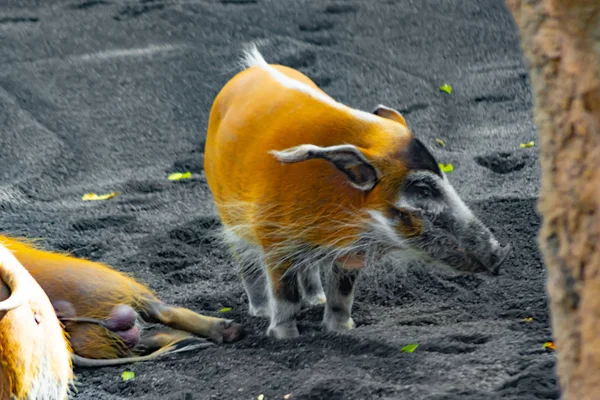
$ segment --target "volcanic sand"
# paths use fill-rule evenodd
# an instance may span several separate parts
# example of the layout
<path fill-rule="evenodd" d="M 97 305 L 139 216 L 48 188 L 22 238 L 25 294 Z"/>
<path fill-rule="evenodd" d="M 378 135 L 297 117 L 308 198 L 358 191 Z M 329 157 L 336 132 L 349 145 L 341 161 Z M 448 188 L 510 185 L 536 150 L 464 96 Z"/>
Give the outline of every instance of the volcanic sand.
<path fill-rule="evenodd" d="M 241 342 L 166 358 L 161 361 L 93 370 L 77 369 L 77 399 L 252 399 L 263 393 L 267 400 L 291 394 L 293 399 L 558 399 L 554 370 L 555 356 L 541 347 L 551 338 L 544 283 L 545 273 L 536 241 L 540 220 L 535 209 L 540 176 L 537 147 L 519 149 L 519 144 L 536 140 L 530 88 L 513 20 L 501 0 L 470 2 L 460 0 L 348 1 L 217 0 L 124 1 L 92 0 L 3 0 L 0 15 L 0 232 L 46 239 L 43 246 L 108 263 L 148 284 L 162 299 L 214 316 L 224 307 L 232 308 L 226 316 L 244 324 L 251 333 Z M 412 131 L 430 147 L 440 163 L 452 163 L 455 170 L 447 175 L 461 196 L 502 241 L 510 241 L 515 248 L 498 277 L 458 275 L 435 266 L 396 262 L 372 266 L 359 282 L 353 314 L 358 328 L 345 336 L 321 333 L 322 308 L 303 310 L 299 322 L 301 338 L 278 342 L 264 337 L 267 320 L 247 316 L 247 300 L 227 250 L 213 237 L 220 224 L 203 173 L 203 146 L 210 105 L 220 89 L 237 71 L 242 46 L 258 39 L 266 60 L 299 69 L 340 102 L 369 111 L 380 103 L 402 111 Z M 120 195 L 108 201 L 82 202 L 82 194 L 115 192 Z M 170 172 L 192 171 L 191 181 L 170 182 L 166 178 Z M 414 342 L 420 345 L 414 353 L 400 353 L 401 347 Z M 134 370 L 135 380 L 122 381 L 121 371 Z M 438 90 L 444 83 L 453 86 L 451 95 Z"/>

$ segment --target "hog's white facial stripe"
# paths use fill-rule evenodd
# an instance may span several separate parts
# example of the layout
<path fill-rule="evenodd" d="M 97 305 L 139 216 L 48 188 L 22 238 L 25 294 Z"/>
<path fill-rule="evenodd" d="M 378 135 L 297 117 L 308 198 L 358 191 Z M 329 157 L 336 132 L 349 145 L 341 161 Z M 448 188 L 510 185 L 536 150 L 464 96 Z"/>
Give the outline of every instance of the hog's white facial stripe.
<path fill-rule="evenodd" d="M 452 212 L 457 220 L 470 221 L 475 218 L 474 217 L 473 213 L 458 195 L 454 188 L 450 183 L 447 178 L 445 174 L 443 180 L 440 180 L 444 189 L 446 200 L 451 206 Z"/>
<path fill-rule="evenodd" d="M 298 91 L 310 96 L 319 101 L 333 107 L 352 113 L 356 118 L 370 122 L 379 122 L 379 117 L 374 114 L 354 109 L 336 101 L 302 82 L 298 81 L 287 76 L 271 66 L 265 60 L 255 45 L 252 45 L 248 50 L 244 52 L 243 62 L 246 67 L 259 67 L 267 70 L 278 83 L 286 88 Z"/>
<path fill-rule="evenodd" d="M 435 174 L 424 171 L 414 171 L 406 178 L 415 182 L 424 181 L 433 181 L 436 190 L 441 194 L 435 198 L 429 198 L 417 199 L 405 193 L 399 193 L 399 198 L 396 204 L 399 207 L 413 207 L 424 210 L 433 215 L 439 214 L 443 212 L 450 212 L 454 220 L 461 221 L 465 224 L 476 218 L 472 212 L 459 196 L 444 174 L 442 178 Z"/>

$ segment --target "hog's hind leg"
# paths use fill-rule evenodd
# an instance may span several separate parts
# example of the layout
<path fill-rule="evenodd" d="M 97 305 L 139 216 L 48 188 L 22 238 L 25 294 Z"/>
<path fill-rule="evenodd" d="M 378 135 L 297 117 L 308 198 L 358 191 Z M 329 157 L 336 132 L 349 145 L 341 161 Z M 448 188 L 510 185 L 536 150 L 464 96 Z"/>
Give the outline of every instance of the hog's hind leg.
<path fill-rule="evenodd" d="M 195 348 L 193 349 L 212 347 L 216 345 L 214 343 L 185 331 L 177 330 L 169 328 L 165 328 L 150 332 L 143 332 L 140 341 L 135 349 L 136 352 L 140 352 L 146 354 L 154 352 L 164 348 L 175 346 L 179 349 L 184 348 Z"/>
<path fill-rule="evenodd" d="M 267 288 L 267 277 L 266 277 L 262 251 L 259 246 L 254 246 L 235 234 L 229 233 L 227 239 L 230 251 L 239 268 L 240 277 L 249 301 L 249 315 L 259 317 L 266 317 L 270 316 L 269 296 Z"/>
<path fill-rule="evenodd" d="M 296 321 L 296 317 L 301 308 L 301 297 L 299 284 L 298 271 L 294 270 L 292 262 L 279 263 L 266 261 L 270 288 L 270 297 L 271 307 L 270 324 L 266 335 L 279 339 L 293 338 L 299 336 L 299 332 Z"/>
<path fill-rule="evenodd" d="M 239 341 L 244 335 L 244 331 L 241 325 L 230 320 L 202 315 L 183 307 L 172 306 L 154 298 L 146 299 L 145 300 L 140 314 L 145 321 L 153 323 L 160 323 L 173 329 L 188 332 L 201 337 L 210 339 L 217 343 Z"/>

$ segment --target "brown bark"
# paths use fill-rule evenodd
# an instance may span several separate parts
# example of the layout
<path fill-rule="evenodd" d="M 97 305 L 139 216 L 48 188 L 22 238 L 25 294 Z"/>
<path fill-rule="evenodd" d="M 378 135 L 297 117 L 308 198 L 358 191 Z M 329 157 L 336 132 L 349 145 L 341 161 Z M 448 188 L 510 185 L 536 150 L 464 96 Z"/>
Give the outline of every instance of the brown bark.
<path fill-rule="evenodd" d="M 543 221 L 538 239 L 547 269 L 547 290 L 549 295 L 553 333 L 557 350 L 557 372 L 564 399 L 600 399 L 600 0 L 506 0 L 520 32 L 521 44 L 528 64 L 534 96 L 534 118 L 538 128 L 541 155 L 542 181 L 538 205 Z"/>

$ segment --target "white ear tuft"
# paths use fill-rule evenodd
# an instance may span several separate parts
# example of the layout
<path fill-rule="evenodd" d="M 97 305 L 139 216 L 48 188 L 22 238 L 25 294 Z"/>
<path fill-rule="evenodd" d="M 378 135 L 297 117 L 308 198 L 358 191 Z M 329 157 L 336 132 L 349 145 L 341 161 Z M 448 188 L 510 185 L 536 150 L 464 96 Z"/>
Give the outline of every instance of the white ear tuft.
<path fill-rule="evenodd" d="M 310 144 L 306 144 L 279 151 L 274 150 L 270 151 L 280 162 L 285 163 L 292 163 L 304 161 L 315 157 L 311 152 L 317 151 L 322 148 Z"/>

